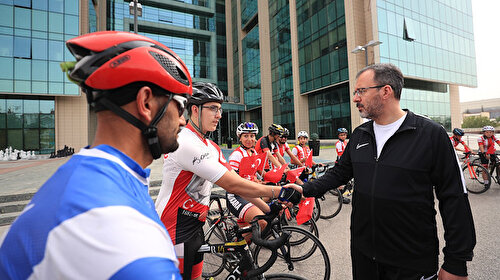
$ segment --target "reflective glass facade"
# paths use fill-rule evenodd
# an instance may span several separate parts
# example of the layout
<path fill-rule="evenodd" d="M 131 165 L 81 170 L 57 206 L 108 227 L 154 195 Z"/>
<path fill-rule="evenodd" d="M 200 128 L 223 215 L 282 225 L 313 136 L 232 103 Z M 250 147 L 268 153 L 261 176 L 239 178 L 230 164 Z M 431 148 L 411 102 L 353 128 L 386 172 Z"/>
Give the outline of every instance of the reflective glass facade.
<path fill-rule="evenodd" d="M 350 107 L 349 86 L 347 82 L 337 87 L 324 89 L 313 95 L 309 95 L 309 129 L 310 133 L 317 133 L 321 139 L 332 139 L 337 138 L 337 129 L 342 127 L 351 132 Z"/>
<path fill-rule="evenodd" d="M 297 17 L 298 33 L 300 88 L 300 93 L 308 93 L 309 115 L 309 133 L 317 133 L 323 139 L 337 138 L 336 132 L 337 128 L 344 127 L 350 130 L 350 112 L 348 83 L 341 83 L 349 80 L 348 69 L 344 1 L 340 0 L 318 1 L 297 0 Z"/>
<path fill-rule="evenodd" d="M 26 96 L 22 97 L 7 95 L 0 95 L 0 149 L 4 150 L 7 146 L 13 149 L 35 151 L 38 153 L 49 153 L 55 151 L 55 131 L 54 127 L 55 121 L 55 101 L 50 97 L 41 99 L 34 97 Z"/>
<path fill-rule="evenodd" d="M 451 130 L 451 119 L 448 84 L 455 84 L 467 86 L 477 86 L 475 55 L 471 4 L 471 0 L 424 0 L 420 1 L 398 0 L 378 0 L 377 5 L 377 12 L 379 32 L 379 40 L 383 42 L 380 46 L 380 62 L 389 62 L 398 66 L 405 76 L 428 80 L 440 81 L 435 83 L 427 82 L 414 82 L 410 79 L 411 89 L 407 82 L 402 94 L 401 105 L 420 114 L 426 115 L 442 124 L 446 129 Z"/>
<path fill-rule="evenodd" d="M 297 0 L 297 16 L 299 51 L 299 63 L 301 92 L 303 93 L 348 80 L 348 68 L 346 41 L 345 14 L 344 9 L 344 0 L 332 0 L 328 1 L 314 0 Z"/>
<path fill-rule="evenodd" d="M 399 66 L 405 75 L 419 78 L 436 80 L 446 83 L 458 84 L 466 86 L 477 86 L 475 54 L 471 2 L 470 0 L 423 0 L 419 1 L 399 0 L 378 0 L 377 7 L 379 34 L 379 40 L 384 43 L 380 47 L 381 62 L 390 62 Z M 405 32 L 411 35 L 411 39 L 405 38 Z"/>
<path fill-rule="evenodd" d="M 273 110 L 273 122 L 278 123 L 290 130 L 291 138 L 294 138 L 295 132 L 293 88 L 292 65 L 291 40 L 290 27 L 290 17 L 288 0 L 269 0 L 270 31 L 271 61 L 272 90 Z"/>
<path fill-rule="evenodd" d="M 0 92 L 45 95 L 79 95 L 78 87 L 67 79 L 59 67 L 59 63 L 66 60 L 74 60 L 74 58 L 65 47 L 65 41 L 79 35 L 79 0 L 64 0 L 52 1 L 45 0 L 35 1 L 16 1 L 0 0 Z"/>
<path fill-rule="evenodd" d="M 241 12 L 241 25 L 244 26 L 248 23 L 251 18 L 257 13 L 258 9 L 258 0 L 241 0 L 240 2 L 241 8 L 240 6 Z"/>
<path fill-rule="evenodd" d="M 242 42 L 242 55 L 243 59 L 242 63 L 243 69 L 243 74 L 244 100 L 248 110 L 261 106 L 261 83 L 260 60 L 259 35 L 259 28 L 257 24 L 243 39 Z"/>

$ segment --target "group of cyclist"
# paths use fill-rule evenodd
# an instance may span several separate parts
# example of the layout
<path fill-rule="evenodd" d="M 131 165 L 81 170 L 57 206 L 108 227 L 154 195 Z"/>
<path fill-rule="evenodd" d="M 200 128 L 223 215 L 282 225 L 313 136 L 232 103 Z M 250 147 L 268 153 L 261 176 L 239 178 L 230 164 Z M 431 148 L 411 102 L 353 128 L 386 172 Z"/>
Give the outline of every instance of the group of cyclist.
<path fill-rule="evenodd" d="M 240 177 L 225 159 L 218 145 L 206 138 L 207 133 L 215 130 L 222 115 L 223 94 L 215 85 L 208 83 L 193 83 L 186 65 L 172 50 L 155 40 L 129 32 L 103 31 L 88 34 L 69 40 L 66 45 L 78 61 L 61 63 L 61 68 L 68 74 L 68 78 L 81 87 L 97 117 L 97 129 L 92 145 L 84 148 L 61 167 L 40 189 L 6 234 L 0 246 L 0 279 L 182 279 L 200 278 L 203 256 L 196 251 L 203 241 L 202 227 L 207 215 L 211 189 L 214 183 L 231 193 L 236 194 L 252 202 L 262 212 L 278 211 L 282 206 L 276 203 L 267 204 L 259 198 L 266 197 L 288 203 L 298 204 L 302 195 L 291 188 L 264 185 Z M 159 159 L 164 154 L 162 186 L 155 205 L 148 192 L 150 170 L 146 168 L 155 159 Z M 186 108 L 190 117 L 187 124 L 183 114 Z"/>
<path fill-rule="evenodd" d="M 488 170 L 488 164 L 496 165 L 498 159 L 495 153 L 496 153 L 495 143 L 500 145 L 500 139 L 495 138 L 495 131 L 494 127 L 489 125 L 482 128 L 482 135 L 477 139 L 478 143 L 478 154 L 482 165 Z M 457 128 L 453 128 L 453 134 L 450 138 L 453 145 L 456 150 L 465 153 L 477 154 L 469 147 L 468 147 L 462 139 L 465 133 L 463 129 Z M 496 166 L 496 181 L 500 183 L 500 166 Z M 488 179 L 484 177 L 485 181 L 485 185 L 489 183 Z M 458 147 L 459 143 L 464 147 L 462 149 Z"/>

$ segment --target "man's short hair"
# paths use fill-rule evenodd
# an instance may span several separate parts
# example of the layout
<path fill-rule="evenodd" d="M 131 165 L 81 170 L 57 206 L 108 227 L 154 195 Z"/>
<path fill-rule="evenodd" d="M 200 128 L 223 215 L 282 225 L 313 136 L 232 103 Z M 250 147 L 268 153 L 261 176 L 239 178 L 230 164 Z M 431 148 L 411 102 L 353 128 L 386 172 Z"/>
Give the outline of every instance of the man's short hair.
<path fill-rule="evenodd" d="M 367 66 L 357 73 L 356 79 L 363 73 L 371 69 L 374 73 L 374 81 L 379 85 L 390 85 L 394 92 L 394 97 L 398 100 L 400 100 L 401 96 L 402 89 L 404 85 L 404 78 L 402 73 L 400 69 L 396 66 L 392 64 L 388 63 L 382 63 L 378 64 L 375 64 Z"/>

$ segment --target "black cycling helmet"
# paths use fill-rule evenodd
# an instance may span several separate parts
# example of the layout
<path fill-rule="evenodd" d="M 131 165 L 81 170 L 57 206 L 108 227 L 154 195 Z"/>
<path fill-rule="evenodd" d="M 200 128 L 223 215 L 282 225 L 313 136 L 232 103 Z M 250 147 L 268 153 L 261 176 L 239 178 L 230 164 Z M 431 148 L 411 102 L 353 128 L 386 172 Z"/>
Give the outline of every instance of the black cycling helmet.
<path fill-rule="evenodd" d="M 457 136 L 462 136 L 464 135 L 464 131 L 462 129 L 458 128 L 454 128 L 453 130 L 453 134 Z"/>
<path fill-rule="evenodd" d="M 288 138 L 290 134 L 289 130 L 287 128 L 283 128 L 284 130 L 283 135 L 282 133 L 282 137 L 284 137 Z"/>
<path fill-rule="evenodd" d="M 281 136 L 284 132 L 284 128 L 280 125 L 276 124 L 272 124 L 269 128 L 269 133 L 273 135 L 277 135 Z"/>
<path fill-rule="evenodd" d="M 201 106 L 206 103 L 211 102 L 216 102 L 222 104 L 224 99 L 224 96 L 222 92 L 215 84 L 206 82 L 194 82 L 193 85 L 193 94 L 189 100 L 188 105 L 188 112 L 191 116 L 192 111 L 191 110 L 192 105 L 198 106 L 199 110 L 199 126 L 197 125 L 191 120 L 190 121 L 192 125 L 201 135 L 206 136 L 203 132 L 202 124 L 201 120 L 202 114 Z"/>
<path fill-rule="evenodd" d="M 345 128 L 338 128 L 337 130 L 339 134 L 342 133 L 348 133 L 347 129 Z"/>
<path fill-rule="evenodd" d="M 224 97 L 222 92 L 216 85 L 212 83 L 200 82 L 194 82 L 193 85 L 193 94 L 189 101 L 188 105 L 201 105 L 205 103 L 212 102 L 223 103 Z"/>

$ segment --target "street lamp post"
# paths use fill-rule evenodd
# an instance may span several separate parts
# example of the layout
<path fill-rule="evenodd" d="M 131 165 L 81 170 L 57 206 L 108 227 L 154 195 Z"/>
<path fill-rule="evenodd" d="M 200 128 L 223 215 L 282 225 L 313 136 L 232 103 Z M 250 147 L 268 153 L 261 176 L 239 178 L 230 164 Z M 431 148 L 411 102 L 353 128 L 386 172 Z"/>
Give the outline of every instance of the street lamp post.
<path fill-rule="evenodd" d="M 142 6 L 139 2 L 138 4 L 138 0 L 132 0 L 129 4 L 129 11 L 130 15 L 134 15 L 134 31 L 137 35 L 138 31 L 137 22 L 137 17 L 142 17 Z"/>
<path fill-rule="evenodd" d="M 354 48 L 351 52 L 356 54 L 364 51 L 365 55 L 365 66 L 367 66 L 369 65 L 368 60 L 368 53 L 367 48 L 369 47 L 373 47 L 382 44 L 382 42 L 373 40 L 372 40 L 365 45 L 361 46 L 359 45 Z"/>

